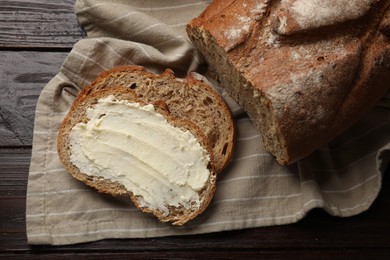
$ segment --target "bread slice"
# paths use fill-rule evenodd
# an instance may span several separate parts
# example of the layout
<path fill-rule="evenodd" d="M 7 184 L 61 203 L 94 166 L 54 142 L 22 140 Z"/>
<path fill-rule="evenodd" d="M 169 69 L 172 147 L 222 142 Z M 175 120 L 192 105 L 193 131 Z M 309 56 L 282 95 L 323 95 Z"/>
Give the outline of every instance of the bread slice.
<path fill-rule="evenodd" d="M 212 198 L 216 188 L 216 175 L 229 160 L 232 152 L 234 133 L 233 121 L 226 106 L 217 94 L 208 86 L 204 83 L 191 78 L 185 79 L 176 79 L 170 71 L 164 73 L 160 76 L 147 72 L 141 67 L 130 66 L 118 68 L 102 74 L 90 85 L 80 92 L 60 127 L 57 142 L 58 154 L 66 169 L 73 177 L 102 192 L 116 196 L 121 195 L 128 195 L 138 209 L 144 212 L 151 213 L 164 222 L 171 222 L 175 225 L 182 225 L 197 216 L 206 209 Z M 195 136 L 210 158 L 207 168 L 210 173 L 205 185 L 198 191 L 199 203 L 191 202 L 186 206 L 161 205 L 167 208 L 168 212 L 148 204 L 142 196 L 127 189 L 123 183 L 82 171 L 72 162 L 72 147 L 71 136 L 72 130 L 77 124 L 89 122 L 87 112 L 89 108 L 94 108 L 100 99 L 113 95 L 116 100 L 125 100 L 132 103 L 138 103 L 142 105 L 153 104 L 155 110 L 165 118 L 172 126 L 189 131 Z M 208 136 L 202 128 L 206 122 L 200 123 L 200 115 L 194 113 L 184 114 L 176 109 L 182 110 L 190 105 L 194 106 L 192 110 L 202 113 L 207 110 L 207 116 L 213 116 L 213 123 L 217 122 L 221 125 L 209 126 L 214 131 L 219 131 L 224 142 L 228 142 L 225 156 L 215 156 L 215 152 L 221 152 L 215 145 L 220 145 L 220 140 L 216 141 Z M 182 102 L 183 107 L 178 103 L 174 103 L 174 100 L 180 101 L 172 96 L 164 99 L 163 92 L 187 93 L 185 97 L 192 99 Z M 145 97 L 147 90 L 152 91 L 153 84 L 156 92 L 158 87 L 160 95 Z M 209 105 L 203 102 L 207 97 L 211 100 Z M 135 91 L 142 86 L 146 92 Z M 194 115 L 198 116 L 192 121 Z M 223 162 L 217 162 L 223 158 Z M 114 77 L 118 77 L 117 82 Z M 211 139 L 215 143 L 210 143 Z"/>
<path fill-rule="evenodd" d="M 331 140 L 352 125 L 364 114 L 376 104 L 389 88 L 390 76 L 389 9 L 390 1 L 350 1 L 333 2 L 329 1 L 312 1 L 296 0 L 278 1 L 214 0 L 203 13 L 191 21 L 187 26 L 187 32 L 189 37 L 204 56 L 211 71 L 234 100 L 242 106 L 260 132 L 265 146 L 281 164 L 290 164 L 306 156 Z"/>
<path fill-rule="evenodd" d="M 162 74 L 158 75 L 147 71 L 141 66 L 135 66 L 134 65 L 117 67 L 100 74 L 90 85 L 83 89 L 80 95 L 88 95 L 91 93 L 115 86 L 124 86 L 129 88 L 134 91 L 139 100 L 148 103 L 158 100 L 163 100 L 172 116 L 190 121 L 197 125 L 206 136 L 211 147 L 212 147 L 215 160 L 214 166 L 216 173 L 221 172 L 229 162 L 233 154 L 235 131 L 233 121 L 229 110 L 222 98 L 205 82 L 197 79 L 192 74 L 184 78 L 176 78 L 173 72 L 169 69 L 165 70 Z"/>

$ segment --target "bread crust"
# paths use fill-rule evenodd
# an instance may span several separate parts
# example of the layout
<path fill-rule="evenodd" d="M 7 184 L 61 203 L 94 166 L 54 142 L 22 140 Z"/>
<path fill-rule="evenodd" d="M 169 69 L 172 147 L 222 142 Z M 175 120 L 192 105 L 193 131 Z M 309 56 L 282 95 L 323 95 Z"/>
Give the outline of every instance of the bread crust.
<path fill-rule="evenodd" d="M 114 85 L 105 81 L 108 78 L 115 78 L 116 76 L 131 73 L 135 75 L 141 75 L 146 80 L 151 80 L 148 84 L 155 84 L 152 80 L 162 80 L 163 83 L 169 78 L 172 82 L 173 80 L 183 88 L 201 88 L 212 98 L 214 103 L 220 110 L 221 117 L 227 117 L 225 126 L 228 125 L 230 130 L 228 138 L 232 138 L 225 141 L 233 142 L 234 134 L 233 122 L 230 113 L 225 104 L 221 105 L 221 99 L 209 86 L 202 82 L 191 77 L 184 79 L 175 79 L 172 71 L 168 70 L 159 76 L 145 71 L 143 67 L 135 66 L 123 66 L 104 72 L 93 82 L 81 91 L 74 102 L 69 112 L 63 121 L 60 127 L 57 140 L 57 148 L 60 159 L 69 173 L 75 178 L 96 189 L 97 191 L 117 196 L 125 195 L 130 197 L 135 206 L 144 212 L 150 213 L 154 215 L 163 222 L 170 222 L 175 225 L 182 225 L 199 215 L 206 209 L 210 202 L 216 189 L 217 174 L 224 168 L 229 161 L 232 154 L 233 143 L 229 143 L 229 148 L 223 162 L 218 163 L 221 157 L 215 156 L 215 152 L 220 150 L 214 148 L 215 143 L 210 143 L 210 137 L 206 135 L 202 128 L 203 124 L 199 124 L 190 117 L 181 117 L 175 116 L 174 110 L 178 108 L 170 105 L 167 99 L 163 99 L 161 95 L 156 95 L 150 99 L 137 95 L 137 91 L 132 87 L 132 83 L 138 83 L 137 80 L 123 84 Z M 127 190 L 121 183 L 116 182 L 96 176 L 81 172 L 70 160 L 71 149 L 70 138 L 70 133 L 73 127 L 78 123 L 87 121 L 86 112 L 89 107 L 93 107 L 101 97 L 105 97 L 113 94 L 119 100 L 125 100 L 145 104 L 152 103 L 157 111 L 165 117 L 169 123 L 176 127 L 188 130 L 199 140 L 201 144 L 207 151 L 210 156 L 210 162 L 208 167 L 210 171 L 210 176 L 204 189 L 199 192 L 201 198 L 201 202 L 199 208 L 169 207 L 169 214 L 167 215 L 158 210 L 147 207 L 142 203 L 143 198 L 135 196 L 132 192 Z M 200 105 L 206 106 L 202 103 L 197 103 L 198 107 Z M 224 127 L 223 123 L 220 126 Z"/>
<path fill-rule="evenodd" d="M 317 21 L 314 17 L 299 24 L 301 17 L 291 11 L 295 4 L 304 0 L 272 1 L 226 1 L 215 0 L 200 16 L 192 20 L 187 26 L 187 32 L 190 38 L 204 56 L 212 71 L 225 89 L 245 110 L 261 133 L 264 144 L 280 164 L 290 164 L 306 156 L 328 142 L 347 129 L 373 107 L 389 88 L 390 76 L 390 64 L 389 11 L 390 1 L 371 1 L 359 0 L 359 4 L 354 7 L 342 9 L 344 17 L 332 16 L 329 5 L 329 14 L 323 14 L 328 20 Z M 358 10 L 359 6 L 364 6 L 363 10 Z M 242 29 L 236 28 L 239 22 Z M 357 11 L 351 16 L 350 11 Z"/>

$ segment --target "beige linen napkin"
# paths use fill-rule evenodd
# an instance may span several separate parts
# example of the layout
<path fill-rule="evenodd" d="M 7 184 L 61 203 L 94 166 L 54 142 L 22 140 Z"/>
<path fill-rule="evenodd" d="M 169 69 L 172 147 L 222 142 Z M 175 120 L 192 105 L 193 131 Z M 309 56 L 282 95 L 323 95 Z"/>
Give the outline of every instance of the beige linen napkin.
<path fill-rule="evenodd" d="M 269 153 L 265 151 L 259 135 L 246 115 L 223 93 L 234 114 L 237 132 L 236 147 L 233 160 L 229 167 L 218 176 L 217 191 L 210 205 L 203 214 L 183 227 L 177 227 L 157 221 L 154 217 L 136 210 L 128 198 L 116 197 L 98 193 L 70 176 L 64 169 L 56 153 L 56 138 L 59 125 L 71 106 L 76 94 L 102 71 L 119 65 L 132 64 L 144 65 L 149 71 L 160 72 L 167 67 L 172 68 L 179 75 L 184 75 L 197 68 L 200 63 L 199 56 L 185 35 L 184 26 L 191 19 L 199 14 L 207 5 L 209 1 L 119 1 L 78 0 L 74 6 L 80 23 L 87 32 L 88 38 L 79 41 L 70 53 L 59 72 L 44 88 L 39 98 L 36 110 L 32 156 L 28 183 L 26 220 L 28 243 L 62 245 L 111 238 L 127 238 L 193 234 L 293 223 L 303 218 L 310 209 L 319 207 L 334 215 L 345 217 L 361 213 L 370 207 L 380 190 L 382 177 L 390 159 L 390 101 L 386 99 L 346 133 L 307 158 L 289 167 L 280 167 Z"/>

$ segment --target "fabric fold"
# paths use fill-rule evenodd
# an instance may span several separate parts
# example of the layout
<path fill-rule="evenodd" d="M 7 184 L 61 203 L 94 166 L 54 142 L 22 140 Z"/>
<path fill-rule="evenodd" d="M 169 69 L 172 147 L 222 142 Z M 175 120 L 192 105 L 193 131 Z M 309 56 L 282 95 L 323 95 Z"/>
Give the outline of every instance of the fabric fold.
<path fill-rule="evenodd" d="M 118 55 L 122 57 L 129 57 L 132 62 L 146 67 L 150 70 L 156 72 L 169 68 L 175 71 L 178 76 L 185 76 L 191 71 L 195 70 L 199 64 L 200 55 L 190 42 L 187 37 L 160 20 L 146 14 L 138 9 L 152 12 L 159 8 L 135 8 L 126 1 L 108 1 L 101 0 L 97 1 L 76 1 L 75 10 L 79 22 L 90 39 L 103 38 L 99 42 L 107 48 L 114 48 L 123 51 L 122 48 L 126 48 L 126 55 Z M 198 6 L 199 3 L 195 2 L 185 4 L 181 1 L 171 1 L 176 2 L 172 7 L 189 9 L 193 6 Z M 144 6 L 158 5 L 158 3 L 149 3 L 145 2 L 137 4 Z M 160 12 L 165 10 L 165 5 L 159 7 Z M 104 51 L 104 46 L 99 46 L 97 50 Z M 127 41 L 124 44 L 121 40 Z M 184 27 L 181 23 L 179 27 Z"/>

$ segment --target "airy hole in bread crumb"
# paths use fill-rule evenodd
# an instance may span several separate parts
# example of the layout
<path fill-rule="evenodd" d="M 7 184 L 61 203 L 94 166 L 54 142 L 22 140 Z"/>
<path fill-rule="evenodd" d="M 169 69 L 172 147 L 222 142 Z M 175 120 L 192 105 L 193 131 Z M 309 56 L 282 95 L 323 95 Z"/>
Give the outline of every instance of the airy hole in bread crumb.
<path fill-rule="evenodd" d="M 136 89 L 137 88 L 137 84 L 136 83 L 132 83 L 130 86 L 130 89 Z"/>
<path fill-rule="evenodd" d="M 227 143 L 225 143 L 222 150 L 222 154 L 225 155 L 229 144 Z"/>
<path fill-rule="evenodd" d="M 203 101 L 203 102 L 206 106 L 210 106 L 213 102 L 213 101 L 210 97 L 206 97 Z"/>

